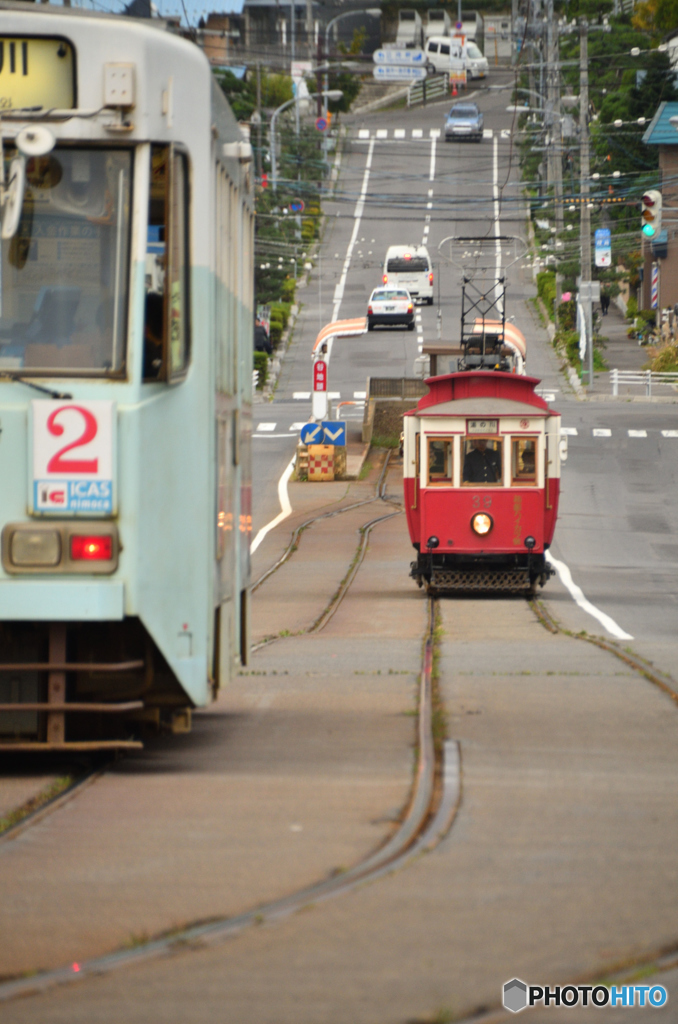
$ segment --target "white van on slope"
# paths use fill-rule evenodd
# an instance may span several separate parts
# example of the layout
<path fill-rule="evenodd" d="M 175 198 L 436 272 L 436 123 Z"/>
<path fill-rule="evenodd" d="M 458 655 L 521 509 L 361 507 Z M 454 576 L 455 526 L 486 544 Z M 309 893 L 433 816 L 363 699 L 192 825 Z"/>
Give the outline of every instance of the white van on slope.
<path fill-rule="evenodd" d="M 489 62 L 482 54 L 477 45 L 472 41 L 467 41 L 463 43 L 457 38 L 448 36 L 433 36 L 426 40 L 425 51 L 426 61 L 435 68 L 436 72 L 448 72 L 452 70 L 466 70 L 469 78 L 483 78 L 487 76 L 489 69 Z"/>
<path fill-rule="evenodd" d="M 392 287 L 405 288 L 409 292 L 413 299 L 418 299 L 432 306 L 433 302 L 433 269 L 427 248 L 419 245 L 407 246 L 395 245 L 388 248 L 384 262 L 383 283 Z"/>

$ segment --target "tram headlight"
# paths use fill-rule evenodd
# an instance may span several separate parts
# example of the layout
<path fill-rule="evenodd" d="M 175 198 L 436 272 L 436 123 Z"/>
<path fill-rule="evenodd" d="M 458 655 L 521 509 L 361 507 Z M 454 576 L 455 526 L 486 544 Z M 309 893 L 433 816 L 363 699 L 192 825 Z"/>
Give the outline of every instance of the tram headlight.
<path fill-rule="evenodd" d="M 480 536 L 485 536 L 489 534 L 493 526 L 493 521 L 491 516 L 485 512 L 479 512 L 472 517 L 471 524 L 473 531 Z"/>

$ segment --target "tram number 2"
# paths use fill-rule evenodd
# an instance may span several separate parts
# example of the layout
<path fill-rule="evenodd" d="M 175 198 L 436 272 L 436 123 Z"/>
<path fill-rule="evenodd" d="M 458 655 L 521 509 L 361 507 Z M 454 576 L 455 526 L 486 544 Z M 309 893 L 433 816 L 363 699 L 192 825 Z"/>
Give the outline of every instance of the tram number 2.
<path fill-rule="evenodd" d="M 472 505 L 474 509 L 482 508 L 489 509 L 492 505 L 492 497 L 488 495 L 480 495 L 474 494 L 472 497 Z"/>
<path fill-rule="evenodd" d="M 47 472 L 59 474 L 73 474 L 77 473 L 94 474 L 98 472 L 99 462 L 98 458 L 88 459 L 68 459 L 62 458 L 66 453 L 83 446 L 94 440 L 98 431 L 98 425 L 95 416 L 87 409 L 77 405 L 57 408 L 47 419 L 47 429 L 50 434 L 57 437 L 63 435 L 64 431 L 63 425 L 56 422 L 61 413 L 67 410 L 78 413 L 83 418 L 83 427 L 81 435 L 57 451 L 49 460 L 47 464 Z"/>

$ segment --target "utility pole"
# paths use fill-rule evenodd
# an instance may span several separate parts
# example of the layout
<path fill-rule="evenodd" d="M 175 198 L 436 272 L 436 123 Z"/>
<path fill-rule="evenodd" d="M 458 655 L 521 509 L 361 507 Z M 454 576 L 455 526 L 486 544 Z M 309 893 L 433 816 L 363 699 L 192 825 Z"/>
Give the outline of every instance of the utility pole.
<path fill-rule="evenodd" d="M 313 15 L 312 0 L 306 0 L 306 22 L 307 44 L 308 59 L 312 62 L 314 54 L 313 29 Z"/>
<path fill-rule="evenodd" d="M 557 325 L 557 310 L 560 304 L 562 291 L 562 276 L 558 271 L 557 259 L 558 239 L 564 229 L 562 165 L 562 130 L 560 102 L 559 38 L 557 28 L 554 24 L 553 13 L 553 0 L 548 0 L 547 15 L 548 37 L 547 63 L 548 75 L 548 94 L 547 111 L 549 123 L 550 144 L 549 149 L 549 180 L 554 190 L 556 234 L 554 248 L 556 256 L 556 327 Z"/>
<path fill-rule="evenodd" d="M 258 179 L 261 179 L 262 171 L 262 126 L 261 103 L 261 71 L 260 62 L 256 61 L 256 105 L 257 121 L 257 166 L 256 171 Z"/>
<path fill-rule="evenodd" d="M 588 21 L 582 17 L 580 24 L 580 186 L 581 208 L 580 231 L 581 257 L 580 298 L 584 313 L 587 343 L 588 381 L 589 388 L 593 383 L 593 338 L 591 282 L 592 267 L 590 211 L 588 202 L 590 182 L 589 111 L 588 46 Z"/>

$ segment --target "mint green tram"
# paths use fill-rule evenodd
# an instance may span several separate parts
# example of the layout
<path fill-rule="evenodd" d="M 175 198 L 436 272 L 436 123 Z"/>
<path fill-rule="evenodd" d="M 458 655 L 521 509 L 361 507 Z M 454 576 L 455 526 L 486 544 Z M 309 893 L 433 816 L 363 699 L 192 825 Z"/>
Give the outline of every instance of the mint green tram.
<path fill-rule="evenodd" d="M 247 663 L 251 471 L 253 276 L 253 194 L 251 146 L 215 83 L 207 60 L 197 47 L 153 23 L 59 7 L 0 2 L 1 261 L 0 282 L 0 750 L 81 750 L 137 746 L 145 728 L 188 730 L 193 708 L 207 706 L 238 664 Z"/>

